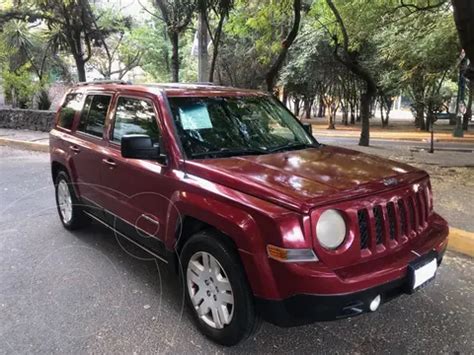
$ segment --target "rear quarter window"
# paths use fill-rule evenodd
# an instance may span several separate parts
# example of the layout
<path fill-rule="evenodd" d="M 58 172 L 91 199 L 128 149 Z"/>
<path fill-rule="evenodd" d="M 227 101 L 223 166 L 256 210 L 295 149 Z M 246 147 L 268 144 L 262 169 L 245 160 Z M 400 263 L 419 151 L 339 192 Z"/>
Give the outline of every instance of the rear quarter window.
<path fill-rule="evenodd" d="M 70 130 L 71 130 L 73 125 L 75 116 L 81 109 L 82 98 L 83 94 L 68 94 L 65 99 L 64 103 L 61 107 L 59 111 L 58 121 L 57 122 L 57 126 Z"/>

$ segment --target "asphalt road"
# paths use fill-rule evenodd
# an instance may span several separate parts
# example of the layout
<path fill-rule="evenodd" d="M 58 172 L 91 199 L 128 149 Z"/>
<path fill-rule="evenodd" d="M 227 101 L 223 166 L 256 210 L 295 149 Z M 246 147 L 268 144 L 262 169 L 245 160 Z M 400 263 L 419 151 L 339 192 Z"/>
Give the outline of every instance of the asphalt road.
<path fill-rule="evenodd" d="M 257 334 L 246 342 L 230 349 L 219 347 L 205 339 L 194 327 L 183 307 L 181 288 L 174 275 L 161 265 L 115 238 L 114 234 L 97 225 L 92 225 L 85 230 L 70 232 L 63 229 L 56 214 L 47 154 L 27 152 L 0 147 L 0 327 L 0 353 L 221 353 L 225 352 L 274 353 L 473 353 L 474 346 L 474 261 L 448 252 L 435 282 L 412 296 L 403 296 L 382 306 L 377 312 L 350 319 L 285 329 L 264 323 Z"/>

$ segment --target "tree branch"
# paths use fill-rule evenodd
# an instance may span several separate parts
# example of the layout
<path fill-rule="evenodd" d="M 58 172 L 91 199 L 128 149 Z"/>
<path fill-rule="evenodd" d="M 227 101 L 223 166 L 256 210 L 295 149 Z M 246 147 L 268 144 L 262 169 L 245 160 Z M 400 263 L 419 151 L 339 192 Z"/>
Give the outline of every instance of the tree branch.
<path fill-rule="evenodd" d="M 288 50 L 296 38 L 299 30 L 299 26 L 301 21 L 301 0 L 294 0 L 293 5 L 294 19 L 292 27 L 286 38 L 282 41 L 282 48 L 276 60 L 273 64 L 269 70 L 266 75 L 267 90 L 272 92 L 275 80 L 286 56 Z"/>
<path fill-rule="evenodd" d="M 347 54 L 349 51 L 349 40 L 347 30 L 344 23 L 342 18 L 339 12 L 334 4 L 332 0 L 326 0 L 326 2 L 330 8 L 338 24 L 343 36 L 343 48 Z"/>
<path fill-rule="evenodd" d="M 439 2 L 432 4 L 431 5 L 429 1 L 427 6 L 420 6 L 412 3 L 406 4 L 404 0 L 400 0 L 400 5 L 395 8 L 394 11 L 395 11 L 402 8 L 412 9 L 415 11 L 430 11 L 438 8 L 446 4 L 448 0 L 440 0 Z"/>

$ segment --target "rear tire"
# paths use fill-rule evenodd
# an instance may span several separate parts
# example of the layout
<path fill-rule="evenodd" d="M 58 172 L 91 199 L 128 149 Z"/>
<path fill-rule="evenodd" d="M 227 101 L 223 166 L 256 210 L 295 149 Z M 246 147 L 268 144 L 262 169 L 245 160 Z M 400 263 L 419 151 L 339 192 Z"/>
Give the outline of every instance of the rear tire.
<path fill-rule="evenodd" d="M 70 179 L 66 172 L 60 171 L 57 176 L 55 182 L 55 192 L 57 209 L 61 221 L 64 227 L 69 230 L 72 230 L 80 228 L 87 224 L 87 219 L 81 206 L 81 202 L 76 195 L 71 183 Z"/>
<path fill-rule="evenodd" d="M 187 305 L 188 305 L 199 330 L 210 339 L 222 345 L 231 346 L 243 341 L 256 331 L 259 324 L 259 320 L 255 312 L 254 299 L 236 249 L 226 236 L 212 230 L 205 230 L 194 235 L 187 241 L 182 250 L 181 259 Z"/>

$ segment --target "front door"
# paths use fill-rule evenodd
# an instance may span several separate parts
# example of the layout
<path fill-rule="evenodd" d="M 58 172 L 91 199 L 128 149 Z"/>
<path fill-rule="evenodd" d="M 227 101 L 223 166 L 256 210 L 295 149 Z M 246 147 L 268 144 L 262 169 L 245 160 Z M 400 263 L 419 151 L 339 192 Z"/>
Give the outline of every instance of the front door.
<path fill-rule="evenodd" d="M 101 171 L 101 177 L 104 199 L 103 206 L 108 214 L 110 224 L 118 230 L 159 254 L 164 253 L 164 247 L 163 240 L 165 229 L 163 225 L 169 204 L 171 178 L 168 177 L 168 168 L 164 162 L 123 158 L 120 151 L 121 137 L 128 134 L 145 134 L 151 137 L 155 144 L 159 144 L 161 140 L 161 133 L 157 111 L 151 98 L 120 96 L 116 99 L 115 109 L 112 115 L 111 126 L 107 146 L 103 153 Z"/>

